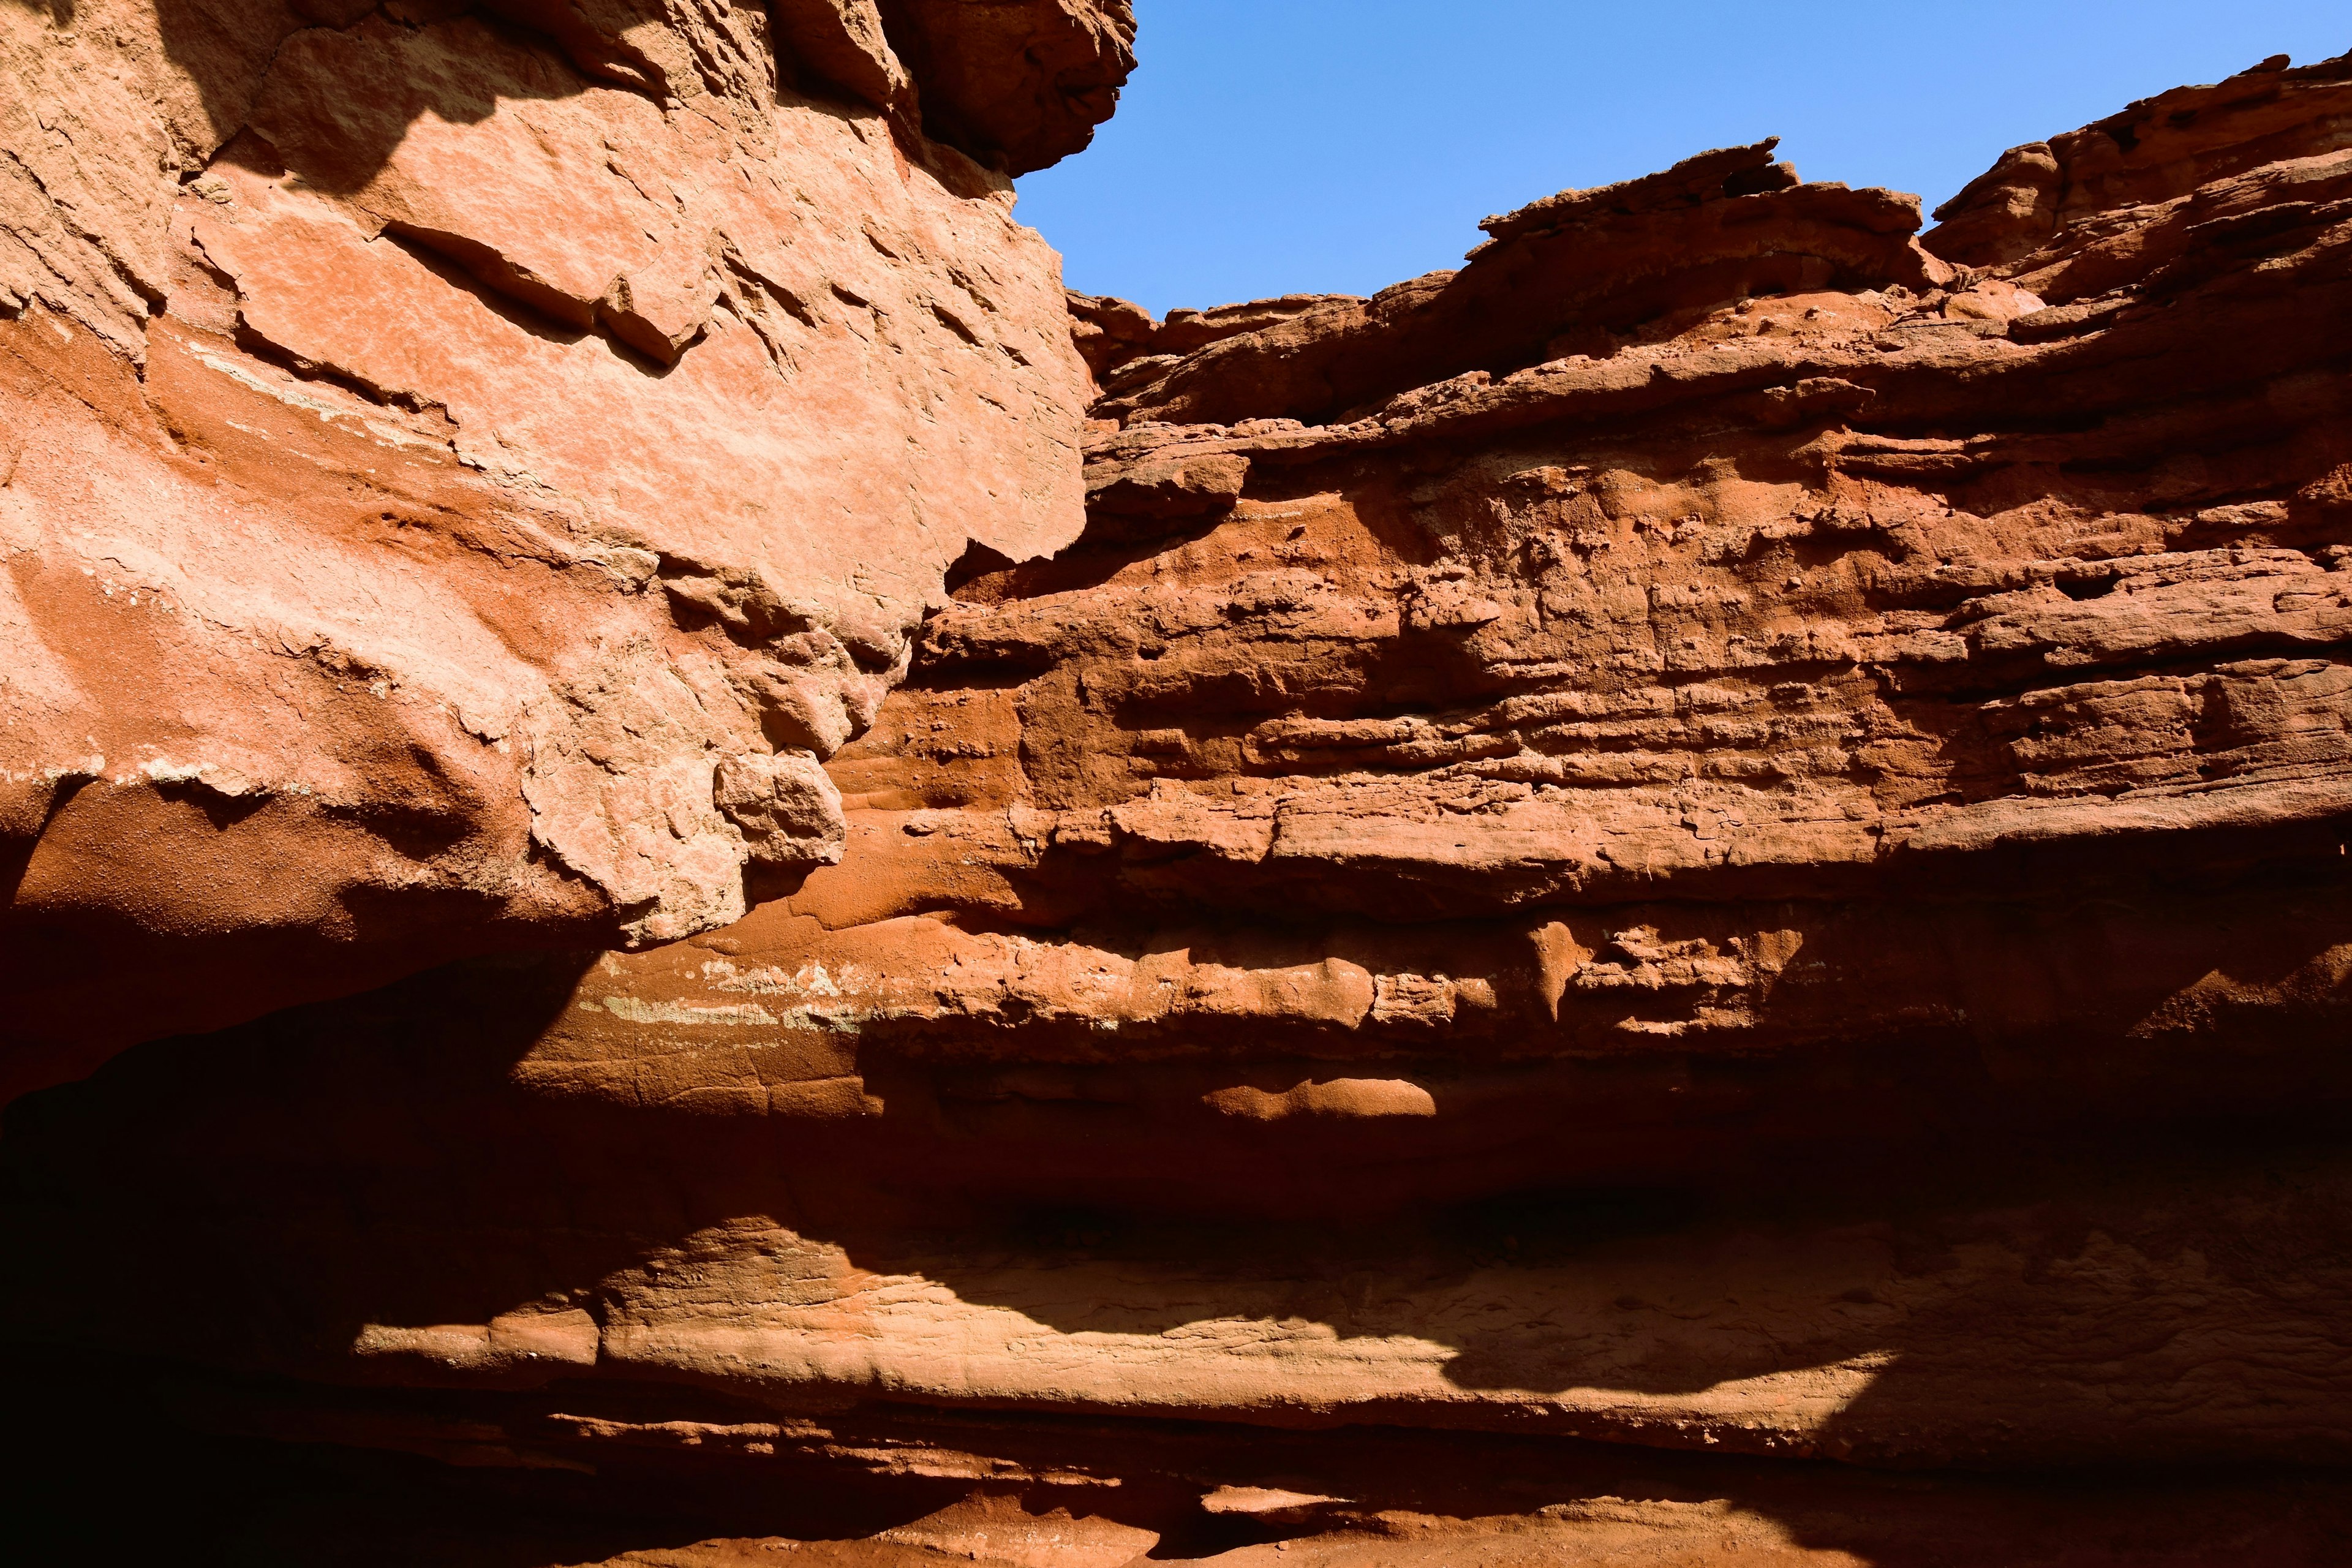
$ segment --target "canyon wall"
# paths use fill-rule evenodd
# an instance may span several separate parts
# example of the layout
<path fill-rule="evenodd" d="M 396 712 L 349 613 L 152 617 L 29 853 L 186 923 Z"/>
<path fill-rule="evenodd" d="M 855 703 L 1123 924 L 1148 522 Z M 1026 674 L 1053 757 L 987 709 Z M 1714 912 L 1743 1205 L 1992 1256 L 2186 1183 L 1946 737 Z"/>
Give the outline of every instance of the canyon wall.
<path fill-rule="evenodd" d="M 2005 154 L 1927 228 L 1913 197 L 1802 181 L 1768 141 L 1492 217 L 1463 267 L 1383 289 L 1171 313 L 1056 292 L 1051 253 L 1008 220 L 1005 176 L 1081 146 L 1130 59 L 1123 8 L 971 2 L 750 12 L 312 17 L 236 77 L 213 26 L 31 19 L 13 69 L 152 105 L 94 139 L 163 162 L 10 220 L 27 262 L 11 310 L 10 687 L 20 1084 L 94 1072 L 13 1105 L 5 1129 L 8 1344 L 69 1455 L 164 1429 L 185 1533 L 238 1542 L 232 1559 L 550 1563 L 2325 1563 L 2352 1547 L 2352 60 L 2264 66 Z"/>

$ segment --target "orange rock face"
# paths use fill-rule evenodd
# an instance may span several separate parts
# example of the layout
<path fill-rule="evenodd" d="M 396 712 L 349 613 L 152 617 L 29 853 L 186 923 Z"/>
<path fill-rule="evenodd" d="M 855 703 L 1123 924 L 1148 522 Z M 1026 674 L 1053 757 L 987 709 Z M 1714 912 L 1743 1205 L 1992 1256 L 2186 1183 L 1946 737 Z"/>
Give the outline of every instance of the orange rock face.
<path fill-rule="evenodd" d="M 33 654 L 15 735 L 173 719 L 221 746 L 92 737 L 85 773 L 16 763 L 32 847 L 12 916 L 54 956 L 23 985 L 88 1048 L 278 1007 L 217 1033 L 151 1041 L 9 1111 L 7 1321 L 35 1399 L 101 1439 L 129 1409 L 175 1420 L 193 1519 L 236 1518 L 247 1561 L 310 1561 L 321 1528 L 446 1560 L 448 1540 L 513 1562 L 1800 1563 L 2337 1562 L 2352 1539 L 2352 1164 L 2342 1141 L 2352 999 L 2352 58 L 2181 90 L 2004 158 L 1924 233 L 1911 197 L 1803 182 L 1764 142 L 1492 218 L 1465 266 L 1360 299 L 1307 295 L 1170 316 L 1052 290 L 1052 265 L 973 155 L 1015 169 L 1078 145 L 1129 57 L 1123 9 L 979 4 L 776 8 L 787 87 L 700 91 L 723 26 L 377 16 L 289 37 L 215 156 L 171 199 L 164 309 L 27 302 L 12 323 L 29 432 L 2 502 Z M 100 984 L 135 951 L 159 978 Z"/>
<path fill-rule="evenodd" d="M 746 883 L 838 858 L 844 819 L 818 763 L 869 722 L 949 565 L 973 542 L 1022 557 L 1066 544 L 1082 524 L 1076 449 L 1084 390 L 1051 251 L 1012 220 L 1002 146 L 1032 166 L 1083 142 L 1089 122 L 1047 56 L 1084 55 L 1101 112 L 1130 61 L 1124 6 L 996 5 L 936 96 L 892 46 L 933 51 L 928 11 L 894 31 L 866 0 L 634 10 L 612 6 L 198 7 L 101 4 L 64 20 L 16 6 L 5 17 L 0 272 L 7 728 L 0 742 L 0 863 L 9 878 L 10 1085 L 79 1071 L 125 1041 L 225 1022 L 471 952 L 554 941 L 669 941 L 742 915 Z M 956 97 L 971 73 L 1063 106 L 1045 119 Z M 982 163 L 920 131 L 924 103 L 949 111 Z"/>

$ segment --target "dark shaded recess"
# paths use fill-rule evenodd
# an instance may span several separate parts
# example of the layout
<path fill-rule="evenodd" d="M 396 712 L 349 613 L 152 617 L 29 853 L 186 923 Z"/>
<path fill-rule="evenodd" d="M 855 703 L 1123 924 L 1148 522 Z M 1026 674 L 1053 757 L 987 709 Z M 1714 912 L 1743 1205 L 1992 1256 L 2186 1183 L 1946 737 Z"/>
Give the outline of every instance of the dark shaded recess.
<path fill-rule="evenodd" d="M 862 1267 L 918 1268 L 974 1298 L 954 1262 L 1066 1244 L 1170 1258 L 1283 1258 L 1400 1278 L 1456 1267 L 1465 1243 L 1496 1228 L 1558 1255 L 1761 1213 L 1801 1221 L 2000 1193 L 2021 1203 L 2105 1172 L 2331 1136 L 2352 1096 L 2340 997 L 2270 1009 L 2220 1001 L 2190 1027 L 2135 1035 L 2137 1018 L 2216 967 L 2251 986 L 2279 978 L 2350 936 L 2337 900 L 2273 890 L 2291 912 L 2275 925 L 2246 916 L 2265 896 L 2259 883 L 2214 906 L 2214 942 L 2196 943 L 2193 915 L 2176 909 L 2172 938 L 2107 954 L 2100 943 L 2013 983 L 2060 995 L 2021 998 L 2021 1022 L 2002 1024 L 2001 990 L 1918 997 L 1927 1013 L 1958 1001 L 1992 1017 L 1785 1046 L 1765 1056 L 1496 1065 L 1474 1039 L 1371 1064 L 1318 1053 L 1314 1031 L 1186 1039 L 1195 1058 L 1109 1065 L 1068 1098 L 1039 1102 L 952 1058 L 919 1026 L 870 1037 L 859 1065 L 886 1114 L 855 1122 L 703 1116 L 527 1092 L 509 1075 L 567 999 L 586 959 L 487 961 L 444 969 L 350 1001 L 295 1009 L 221 1035 L 138 1046 L 83 1082 L 26 1097 L 5 1119 L 7 1310 L 23 1336 L 68 1337 L 173 1279 L 175 1310 L 203 1315 L 225 1353 L 274 1359 L 305 1347 L 337 1357 L 364 1322 L 481 1322 L 518 1304 L 583 1288 L 714 1223 L 754 1214 L 844 1246 Z M 1442 1110 L 1433 1122 L 1394 1129 L 1344 1124 L 1209 1125 L 1179 1115 L 1206 1085 L 1369 1074 L 1425 1080 Z M 1760 1369 L 1733 1364 L 1674 1371 L 1660 1388 L 1702 1386 Z M 1830 944 L 1823 990 L 1840 990 L 1845 964 Z M 1023 1059 L 1051 1060 L 1053 1041 L 1038 1039 Z"/>
<path fill-rule="evenodd" d="M 343 929 L 259 927 L 229 935 L 199 933 L 161 942 L 129 911 L 45 910 L 36 921 L 0 914 L 0 979 L 19 998 L 5 1026 L 20 1073 L 35 1073 L 34 1083 L 56 1082 L 85 1072 L 129 1041 L 92 1025 L 84 994 L 53 984 L 58 974 L 105 974 L 92 984 L 171 1001 L 171 1016 L 215 1020 L 224 1026 L 255 1016 L 254 996 L 314 999 L 347 995 L 448 960 L 455 932 L 474 953 L 490 955 L 594 942 L 610 927 L 603 915 L 557 926 L 505 920 L 498 898 L 457 888 L 390 890 L 352 886 L 342 892 Z M 426 848 L 451 841 L 452 826 L 437 811 L 395 808 L 362 816 L 359 824 L 396 849 Z M 270 814 L 289 808 L 278 798 L 250 809 L 191 792 L 173 804 L 205 818 L 214 830 L 235 833 L 244 823 L 267 835 Z M 8 860 L 20 878 L 38 843 Z M 11 1094 L 28 1086 L 18 1079 L 5 1086 Z"/>
<path fill-rule="evenodd" d="M 1016 562 L 975 541 L 948 573 L 945 590 L 950 598 L 971 605 L 994 605 L 1101 586 L 1124 568 L 1156 558 L 1210 533 L 1224 520 L 1225 513 L 1211 511 L 1187 517 L 1143 521 L 1092 511 L 1080 539 L 1051 555 Z M 961 686 L 972 683 L 982 667 L 964 658 L 949 665 L 933 656 L 921 658 L 908 679 L 909 685 Z M 1159 655 L 1148 650 L 1140 656 L 1148 659 Z"/>
<path fill-rule="evenodd" d="M 0 1363 L 20 1419 L 43 1437 L 18 1457 L 9 1542 L 31 1561 L 170 1562 L 203 1568 L 310 1568 L 326 1560 L 357 1568 L 541 1568 L 736 1536 L 846 1542 L 905 1523 L 969 1494 L 971 1484 L 709 1453 L 562 1446 L 549 1411 L 646 1420 L 763 1421 L 770 1412 L 692 1390 L 565 1385 L 526 1395 L 309 1388 L 131 1357 L 93 1367 L 17 1354 Z M 1161 1532 L 1147 1561 L 1196 1558 L 1265 1541 L 1303 1540 L 1389 1509 L 1460 1521 L 1592 1500 L 1730 1505 L 1777 1521 L 1800 1546 L 1852 1551 L 1879 1568 L 1945 1568 L 1989 1560 L 2053 1568 L 2331 1568 L 2352 1552 L 2352 1485 L 2333 1472 L 2265 1467 L 2074 1470 L 2042 1476 L 1874 1475 L 1840 1467 L 1630 1449 L 1597 1444 L 1367 1426 L 1301 1435 L 1174 1420 L 1113 1423 L 1050 1415 L 868 1406 L 831 1419 L 845 1439 L 933 1444 L 1060 1468 L 1074 1455 L 1123 1480 L 1118 1488 L 987 1486 L 1038 1514 L 1058 1507 Z M 596 1470 L 446 1464 L 411 1453 L 243 1435 L 257 1426 L 322 1417 L 411 1434 L 526 1447 Z M 1347 1500 L 1273 1520 L 1208 1516 L 1195 1500 L 1215 1485 L 1276 1487 Z M 138 1432 L 143 1453 L 136 1506 L 124 1505 L 117 1479 L 126 1430 Z M 1381 1530 L 1373 1522 L 1359 1551 L 1378 1552 Z"/>
<path fill-rule="evenodd" d="M 11 904 L 50 821 L 93 779 L 86 775 L 60 777 L 49 784 L 46 799 L 39 804 L 39 822 L 24 824 L 26 830 L 0 835 L 0 910 Z"/>
<path fill-rule="evenodd" d="M 780 74 L 812 97 L 841 99 L 882 110 L 895 118 L 908 107 L 896 100 L 887 68 L 857 46 L 842 26 L 834 0 L 784 0 L 771 7 L 770 16 L 775 33 Z"/>
<path fill-rule="evenodd" d="M 950 597 L 962 597 L 966 590 L 978 581 L 1012 570 L 1016 564 L 1012 558 L 977 540 L 970 541 L 961 555 L 946 569 L 943 584 L 944 592 Z"/>
<path fill-rule="evenodd" d="M 887 1114 L 854 1124 L 698 1116 L 543 1097 L 518 1088 L 512 1070 L 563 1005 L 589 957 L 473 962 L 214 1036 L 138 1046 L 83 1082 L 26 1097 L 0 1121 L 0 1318 L 18 1354 L 20 1409 L 52 1413 L 26 1531 L 79 1531 L 93 1552 L 149 1539 L 144 1514 L 66 1505 L 127 1426 L 167 1438 L 173 1462 L 152 1484 L 194 1561 L 299 1562 L 324 1533 L 363 1537 L 345 1561 L 564 1562 L 727 1534 L 858 1535 L 939 1507 L 961 1484 L 868 1482 L 855 1472 L 562 1448 L 551 1411 L 643 1419 L 772 1419 L 756 1405 L 686 1388 L 583 1381 L 500 1394 L 336 1390 L 127 1362 L 118 1347 L 150 1342 L 160 1314 L 226 1364 L 338 1363 L 362 1322 L 480 1322 L 523 1302 L 583 1290 L 721 1220 L 764 1215 L 882 1272 L 919 1269 L 970 1301 L 990 1301 L 1006 1260 L 1162 1259 L 1213 1266 L 1283 1258 L 1301 1312 L 1356 1333 L 1406 1332 L 1357 1281 L 1442 1280 L 1507 1261 L 1604 1268 L 1623 1246 L 1663 1239 L 1696 1259 L 1726 1226 L 1888 1226 L 1898 1254 L 1929 1261 L 1972 1237 L 1969 1206 L 2022 1210 L 2053 1258 L 2160 1214 L 2225 1277 L 2352 1246 L 2340 1115 L 2352 1096 L 2339 1012 L 2216 1014 L 2198 1038 L 2170 1043 L 2068 1020 L 2004 1037 L 1929 1029 L 1743 1061 L 1587 1066 L 1515 1095 L 1545 1128 L 1470 1118 L 1467 1142 L 1432 1149 L 1308 1127 L 1167 1139 L 1119 1099 L 1026 1107 L 907 1034 L 873 1039 L 863 1068 Z M 2031 1537 L 2051 1562 L 2208 1563 L 2228 1540 L 2253 1540 L 2258 1562 L 2328 1562 L 2352 1515 L 2339 1478 L 2196 1472 L 1889 1480 L 1822 1468 L 1375 1427 L 1311 1433 L 867 1405 L 819 1416 L 844 1428 L 1139 1473 L 1104 1509 L 1171 1535 L 1163 1556 L 1321 1527 L 1202 1522 L 1188 1500 L 1208 1483 L 1265 1484 L 1459 1516 L 1520 1511 L 1572 1496 L 1728 1498 L 1894 1568 L 1949 1563 L 1952 1542 Z M 2171 910 L 2179 940 L 2052 972 L 2061 987 L 2121 984 L 2120 1021 L 2216 967 L 2251 984 L 2279 977 L 2349 936 L 2338 885 L 2274 868 L 2236 880 L 2141 889 L 2137 904 Z M 312 1430 L 250 1405 L 331 1414 L 373 1448 L 451 1423 L 597 1465 L 599 1473 L 467 1469 L 330 1446 L 259 1444 L 237 1433 Z M 1901 1332 L 1861 1327 L 1805 1354 L 1895 1353 L 1856 1411 L 1874 1426 L 1930 1417 L 1949 1387 L 1911 1369 Z M 2252 1181 L 2306 1194 L 2289 1231 L 2220 1239 L 2197 1226 L 2201 1194 Z M 1687 1391 L 1777 1368 L 1733 1344 L 1630 1375 L 1653 1392 Z M 1284 1082 L 1289 1071 L 1260 1037 L 1191 1041 Z M 2172 1533 L 2109 1558 L 2090 1553 L 2132 1533 L 2159 1498 Z M 1447 1372 L 1464 1388 L 1511 1382 L 1469 1342 Z M 1446 1108 L 1448 1046 L 1378 1069 L 1427 1074 Z M 1720 1261 L 1713 1289 L 1738 1300 L 1763 1283 Z M 1055 1321 L 1052 1307 L 1024 1295 L 1003 1303 Z"/>
<path fill-rule="evenodd" d="M 545 1568 L 720 1537 L 792 1531 L 814 1538 L 857 1538 L 919 1516 L 963 1496 L 967 1486 L 791 1462 L 757 1465 L 701 1454 L 593 1457 L 570 1458 L 574 1468 L 455 1463 L 397 1448 L 401 1442 L 457 1447 L 502 1427 L 536 1436 L 548 1400 L 429 1392 L 322 1390 L 268 1378 L 247 1379 L 136 1357 L 98 1365 L 34 1351 L 0 1359 L 15 1419 L 43 1435 L 12 1461 L 8 1550 L 25 1563 L 183 1563 L 194 1568 Z M 767 1414 L 674 1389 L 634 1409 L 625 1391 L 602 1389 L 551 1406 L 648 1419 L 762 1419 Z M 303 1421 L 372 1430 L 381 1447 L 287 1441 L 249 1434 L 256 1411 L 296 1429 Z M 127 1433 L 140 1447 L 136 1504 L 126 1504 L 120 1478 Z"/>

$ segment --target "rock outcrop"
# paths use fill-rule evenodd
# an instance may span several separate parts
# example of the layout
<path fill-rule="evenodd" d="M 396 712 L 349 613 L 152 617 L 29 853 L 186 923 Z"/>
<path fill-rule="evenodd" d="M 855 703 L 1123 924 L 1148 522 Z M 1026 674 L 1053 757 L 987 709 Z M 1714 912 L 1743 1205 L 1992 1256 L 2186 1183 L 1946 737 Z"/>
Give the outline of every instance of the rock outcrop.
<path fill-rule="evenodd" d="M 574 949 L 475 957 L 205 1036 L 150 1042 L 9 1112 L 8 1330 L 47 1409 L 168 1410 L 186 1433 L 188 1492 L 294 1560 L 316 1514 L 278 1500 L 333 1454 L 341 1521 L 402 1514 L 386 1542 L 513 1540 L 512 1562 L 1449 1563 L 2330 1563 L 2351 1539 L 2352 859 L 2352 57 L 2181 90 L 2004 158 L 1924 233 L 1912 198 L 1801 182 L 1766 142 L 1493 218 L 1465 266 L 1362 299 L 1304 296 L 1171 316 L 1074 296 L 1065 343 L 982 335 L 1035 326 L 1038 263 L 1003 317 L 960 316 L 1009 390 L 938 419 L 994 461 L 1049 468 L 1051 426 L 1093 378 L 1083 465 L 929 530 L 793 532 L 644 503 L 683 543 L 566 564 L 496 540 L 416 558 L 509 577 L 508 612 L 604 649 L 596 680 L 516 708 L 505 802 L 583 906 L 601 884 L 537 825 L 649 834 L 652 754 L 705 757 L 730 855 L 810 865 L 719 930 L 720 902 L 583 909 Z M 187 353 L 268 407 L 412 431 L 383 315 L 301 309 L 309 235 L 384 252 L 502 321 L 525 287 L 425 236 L 480 231 L 411 134 L 365 181 L 292 173 L 335 96 L 305 97 L 289 43 L 239 158 L 215 160 L 185 232 L 239 315 Z M 604 474 L 620 509 L 632 450 L 701 483 L 702 446 L 530 434 L 518 391 L 480 437 L 449 404 L 444 533 Z M 723 290 L 686 316 L 483 237 L 646 402 L 761 316 Z M 1018 165 L 1075 137 L 1125 16 L 1037 61 L 1069 118 L 944 89 L 919 122 Z M 670 732 L 756 659 L 805 715 L 766 749 Z M 672 620 L 637 665 L 579 629 L 585 583 Z M 231 801 L 218 779 L 105 773 L 69 798 Z M 318 60 L 431 39 L 370 21 L 310 37 Z M 941 174 L 938 204 L 1011 255 L 1030 243 Z M 100 328 L 28 305 L 11 331 L 94 354 Z M 171 411 L 143 462 L 226 464 Z M 911 290 L 924 250 L 868 227 L 879 274 Z M 876 114 L 824 133 L 908 145 L 878 68 Z M 891 437 L 852 459 L 937 484 Z M 334 470 L 273 434 L 281 484 Z M 972 5 L 958 37 L 1013 37 L 1008 7 Z M 962 375 L 872 396 L 981 396 Z M 89 464 L 80 494 L 145 497 Z M 133 590 L 89 577 L 93 617 Z M 143 388 L 167 384 L 151 321 Z"/>
<path fill-rule="evenodd" d="M 746 891 L 838 858 L 844 820 L 818 763 L 869 722 L 948 567 L 972 542 L 1020 557 L 1066 544 L 1082 524 L 1076 448 L 1085 393 L 1051 250 L 1012 220 L 1006 175 L 1082 144 L 1132 62 L 1127 7 L 1080 0 L 876 9 L 872 0 L 565 4 L 99 4 L 0 12 L 1 554 L 1 868 L 11 1001 L 4 1087 L 75 1075 L 127 1041 L 220 1024 L 498 947 L 676 939 L 742 915 Z"/>

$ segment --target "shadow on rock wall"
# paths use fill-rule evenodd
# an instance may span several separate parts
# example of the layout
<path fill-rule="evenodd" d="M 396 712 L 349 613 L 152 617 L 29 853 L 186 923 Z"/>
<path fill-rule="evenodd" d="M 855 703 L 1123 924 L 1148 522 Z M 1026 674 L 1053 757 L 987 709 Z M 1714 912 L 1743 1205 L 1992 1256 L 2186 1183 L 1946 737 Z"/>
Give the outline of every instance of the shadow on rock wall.
<path fill-rule="evenodd" d="M 435 1451 L 398 1432 L 467 1422 L 544 1441 L 551 1411 L 645 1420 L 774 1421 L 778 1408 L 879 1432 L 982 1419 L 974 1447 L 1169 1473 L 1197 1474 L 1214 1454 L 1233 1485 L 1307 1473 L 1364 1506 L 1509 1512 L 1625 1485 L 1733 1498 L 1818 1545 L 1868 1549 L 1881 1564 L 1941 1563 L 1940 1550 L 1874 1540 L 1873 1508 L 1822 1500 L 1877 1485 L 1806 1458 L 2000 1470 L 2341 1459 L 2352 1276 L 2352 1164 L 2330 1143 L 2175 1121 L 2047 1142 L 1991 1128 L 1978 1146 L 1903 1160 L 1868 1126 L 1742 1181 L 1489 1193 L 1447 1210 L 1223 1225 L 1039 1200 L 883 1117 L 843 1125 L 634 1110 L 523 1092 L 509 1076 L 589 968 L 586 958 L 479 963 L 216 1036 L 138 1047 L 88 1080 L 19 1101 L 5 1121 L 9 1334 L 72 1382 L 149 1356 L 199 1368 L 198 1425 L 271 1387 L 305 1408 L 335 1407 L 362 1446 Z M 608 1348 L 551 1384 L 544 1369 L 353 1354 L 384 1326 L 478 1325 L 560 1308 L 595 1319 Z M 759 1317 L 820 1342 L 855 1322 L 880 1339 L 870 1373 L 778 1379 L 646 1343 L 712 1312 Z M 711 1500 L 693 1528 L 812 1533 L 826 1470 L 749 1467 L 742 1485 L 778 1501 L 766 1514 Z M 917 1295 L 966 1331 L 956 1367 L 893 1362 L 890 1298 Z M 1422 1461 L 1473 1439 L 1463 1425 L 1555 1435 L 1509 1450 L 1512 1494 Z M 1256 1408 L 1232 1378 L 1313 1378 L 1318 1355 L 1342 1361 L 1338 1407 Z M 1181 1345 L 1240 1333 L 1280 1352 L 1266 1365 L 1182 1360 Z M 1779 1457 L 1750 1469 L 1644 1455 L 1702 1430 L 1709 1447 Z M 875 1491 L 858 1529 L 937 1507 L 941 1488 Z M 1024 1390 L 989 1335 L 1011 1332 L 1059 1394 Z M 1057 1415 L 1089 1378 L 1145 1403 Z M 1349 1436 L 1295 1442 L 1264 1427 L 1338 1420 Z M 1139 1479 L 1129 1507 L 1140 1519 L 1166 1501 Z M 970 1407 L 940 1392 L 950 1373 L 971 1384 Z M 912 1343 L 940 1318 L 899 1320 Z"/>

